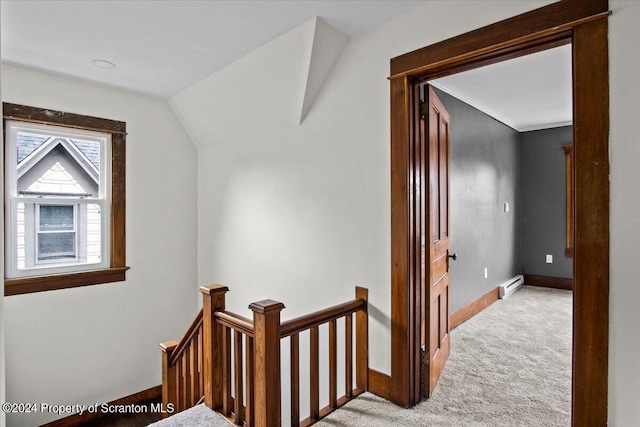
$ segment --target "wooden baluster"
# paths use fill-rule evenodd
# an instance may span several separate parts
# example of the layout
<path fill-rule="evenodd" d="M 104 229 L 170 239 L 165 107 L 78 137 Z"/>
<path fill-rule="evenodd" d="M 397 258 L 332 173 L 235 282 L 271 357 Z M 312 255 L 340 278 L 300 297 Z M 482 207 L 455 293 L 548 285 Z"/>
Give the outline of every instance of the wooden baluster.
<path fill-rule="evenodd" d="M 281 425 L 281 378 L 280 365 L 281 361 L 280 354 L 280 312 L 285 307 L 282 303 L 271 300 L 265 300 L 253 303 L 249 307 L 254 313 L 254 325 L 255 345 L 254 349 L 255 359 L 255 426 L 260 427 L 277 427 Z"/>
<path fill-rule="evenodd" d="M 184 374 L 183 357 L 180 355 L 177 363 L 177 373 L 178 377 L 177 384 L 177 400 L 178 404 L 177 411 L 178 412 L 182 411 L 186 409 L 186 403 L 184 399 L 185 396 L 184 391 Z"/>
<path fill-rule="evenodd" d="M 176 366 L 169 363 L 172 354 L 178 344 L 178 342 L 174 340 L 159 344 L 162 351 L 162 396 L 163 410 L 162 417 L 165 418 L 169 415 L 166 411 L 170 404 L 175 406 L 177 403 L 176 395 L 177 389 L 177 375 Z"/>
<path fill-rule="evenodd" d="M 198 357 L 200 384 L 200 388 L 199 399 L 205 396 L 205 385 L 204 387 L 205 381 L 204 356 L 203 354 L 204 350 L 203 333 L 203 329 L 201 328 L 198 335 L 198 340 L 200 351 Z"/>
<path fill-rule="evenodd" d="M 310 417 L 312 421 L 317 421 L 319 418 L 319 333 L 318 326 L 312 326 L 310 329 L 310 401 Z"/>
<path fill-rule="evenodd" d="M 234 338 L 234 371 L 235 381 L 234 385 L 235 389 L 234 410 L 234 420 L 236 425 L 242 426 L 244 421 L 243 406 L 243 374 L 242 333 L 237 331 L 236 330 Z"/>
<path fill-rule="evenodd" d="M 337 407 L 337 321 L 334 319 L 328 322 L 329 330 L 329 406 L 334 411 Z"/>
<path fill-rule="evenodd" d="M 291 427 L 298 427 L 300 423 L 300 403 L 299 368 L 300 365 L 299 360 L 299 333 L 295 333 L 290 336 L 290 365 L 291 375 L 290 379 L 291 387 Z"/>
<path fill-rule="evenodd" d="M 191 352 L 192 350 L 188 345 L 185 349 L 183 357 L 184 373 L 184 389 L 185 409 L 186 409 L 192 406 L 192 397 L 191 392 L 192 388 L 191 365 L 190 367 L 191 357 Z"/>
<path fill-rule="evenodd" d="M 246 348 L 246 402 L 245 423 L 246 427 L 252 427 L 255 425 L 254 412 L 254 407 L 255 403 L 254 398 L 254 377 L 255 373 L 254 366 L 254 341 L 252 337 L 245 336 Z"/>
<path fill-rule="evenodd" d="M 356 319 L 356 385 L 360 390 L 368 391 L 368 309 L 366 305 L 364 310 L 359 311 L 355 313 Z M 356 299 L 363 299 L 368 302 L 368 291 L 366 288 L 356 287 Z"/>
<path fill-rule="evenodd" d="M 191 389 L 191 401 L 190 406 L 195 406 L 195 405 L 201 397 L 199 392 L 200 388 L 199 379 L 199 374 L 198 359 L 200 350 L 198 344 L 198 336 L 196 333 L 191 340 L 190 344 L 191 348 L 190 357 L 190 377 L 192 378 Z"/>
<path fill-rule="evenodd" d="M 350 315 L 345 316 L 345 391 L 346 395 L 350 400 L 353 396 L 353 388 L 352 384 L 353 378 L 353 347 L 352 326 L 353 318 L 352 314 L 348 314 Z"/>
<path fill-rule="evenodd" d="M 200 291 L 203 295 L 203 369 L 205 404 L 212 409 L 216 409 L 222 405 L 222 351 L 223 334 L 222 327 L 219 323 L 215 321 L 214 312 L 220 310 L 224 310 L 225 306 L 225 294 L 228 290 L 227 286 L 218 285 L 200 286 Z"/>
<path fill-rule="evenodd" d="M 231 331 L 228 327 L 223 327 L 222 358 L 222 414 L 228 417 L 231 415 L 232 409 L 232 405 L 231 384 L 232 380 L 231 375 Z"/>

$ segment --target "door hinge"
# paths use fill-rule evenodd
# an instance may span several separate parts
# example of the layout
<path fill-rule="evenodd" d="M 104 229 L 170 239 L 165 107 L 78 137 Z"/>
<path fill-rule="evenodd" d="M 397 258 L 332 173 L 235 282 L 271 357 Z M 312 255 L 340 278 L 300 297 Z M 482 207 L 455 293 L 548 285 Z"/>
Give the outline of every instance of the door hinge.
<path fill-rule="evenodd" d="M 420 101 L 419 107 L 420 117 L 424 117 L 423 118 L 427 116 L 429 108 L 428 107 L 428 103 L 424 101 Z"/>
<path fill-rule="evenodd" d="M 422 361 L 423 365 L 428 366 L 430 363 L 430 353 L 423 348 L 422 350 L 421 348 L 421 353 Z"/>

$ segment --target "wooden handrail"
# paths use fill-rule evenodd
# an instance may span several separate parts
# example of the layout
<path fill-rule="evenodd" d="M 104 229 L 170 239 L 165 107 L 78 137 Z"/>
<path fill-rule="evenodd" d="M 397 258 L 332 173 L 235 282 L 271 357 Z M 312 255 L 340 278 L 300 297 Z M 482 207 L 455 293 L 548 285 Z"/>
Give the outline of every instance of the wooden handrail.
<path fill-rule="evenodd" d="M 203 384 L 202 357 L 201 343 L 203 328 L 203 313 L 201 310 L 189 327 L 185 335 L 180 342 L 170 341 L 159 344 L 162 351 L 162 376 L 163 414 L 165 418 L 168 412 L 184 410 L 196 404 L 199 399 L 204 396 Z"/>
<path fill-rule="evenodd" d="M 201 309 L 187 330 L 184 336 L 180 341 L 172 352 L 171 351 L 171 356 L 169 361 L 171 365 L 174 365 L 182 355 L 187 347 L 190 345 L 192 339 L 201 327 L 203 322 L 203 313 L 202 309 Z"/>
<path fill-rule="evenodd" d="M 360 298 L 340 304 L 295 318 L 281 323 L 280 337 L 285 338 L 293 334 L 309 329 L 313 326 L 317 326 L 338 318 L 357 312 L 366 308 L 367 302 Z M 215 312 L 215 318 L 222 324 L 227 327 L 251 337 L 254 337 L 254 326 L 252 320 L 232 312 L 225 310 Z"/>
<path fill-rule="evenodd" d="M 361 310 L 366 309 L 367 303 L 364 299 L 359 298 L 351 301 L 340 304 L 321 310 L 292 319 L 281 323 L 280 333 L 282 338 L 304 331 L 311 328 L 353 313 Z"/>
<path fill-rule="evenodd" d="M 254 336 L 254 326 L 252 320 L 234 313 L 224 310 L 220 311 L 216 311 L 214 315 L 218 322 L 227 327 L 236 331 L 241 332 L 245 335 L 252 337 Z"/>
<path fill-rule="evenodd" d="M 266 300 L 253 303 L 248 308 L 253 311 L 253 320 L 225 310 L 225 294 L 229 289 L 221 284 L 200 287 L 203 298 L 203 306 L 180 342 L 171 341 L 161 344 L 163 355 L 163 403 L 168 409 L 171 404 L 177 412 L 195 405 L 204 394 L 204 402 L 209 408 L 217 410 L 238 426 L 275 427 L 281 424 L 281 362 L 280 348 L 282 339 L 290 338 L 291 426 L 295 427 L 313 424 L 368 389 L 368 291 L 357 286 L 353 300 L 282 322 L 279 317 L 284 305 L 278 301 Z M 308 331 L 310 336 L 309 371 L 310 414 L 306 419 L 300 419 L 300 334 Z M 320 356 L 319 329 L 328 323 L 329 391 L 329 405 L 320 408 Z M 339 396 L 338 375 L 338 320 L 344 318 L 344 395 Z"/>

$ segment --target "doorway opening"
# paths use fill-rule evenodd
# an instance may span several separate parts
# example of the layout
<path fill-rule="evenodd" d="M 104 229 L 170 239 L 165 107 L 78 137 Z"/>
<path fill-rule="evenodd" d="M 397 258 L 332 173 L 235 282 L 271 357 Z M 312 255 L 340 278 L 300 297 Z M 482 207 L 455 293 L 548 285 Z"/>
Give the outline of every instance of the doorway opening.
<path fill-rule="evenodd" d="M 416 159 L 416 145 L 419 122 L 418 85 L 422 82 L 566 44 L 572 43 L 573 73 L 575 191 L 574 297 L 572 401 L 572 425 L 605 425 L 607 421 L 609 229 L 608 138 L 608 54 L 607 25 L 608 5 L 606 0 L 565 0 L 395 58 L 391 61 L 391 115 L 392 317 L 392 357 L 390 399 L 403 406 L 414 406 L 421 398 L 421 313 L 420 309 L 421 243 L 415 220 L 419 215 L 421 205 L 428 196 L 427 188 L 414 185 L 422 172 Z"/>
<path fill-rule="evenodd" d="M 429 147 L 434 136 L 449 136 L 438 156 L 429 148 L 429 159 L 440 157 L 448 158 L 449 177 L 437 174 L 438 183 L 432 184 L 434 165 L 429 161 L 426 176 L 429 205 L 435 197 L 445 209 L 427 208 L 429 223 L 424 236 L 426 260 L 422 269 L 431 271 L 421 286 L 421 344 L 423 352 L 422 394 L 428 398 L 439 380 L 445 383 L 435 395 L 435 402 L 421 404 L 422 409 L 431 408 L 437 413 L 444 399 L 450 398 L 456 416 L 468 409 L 456 406 L 468 401 L 470 412 L 478 403 L 484 412 L 506 417 L 513 405 L 523 408 L 520 416 L 537 420 L 542 408 L 555 408 L 545 414 L 549 418 L 569 425 L 571 386 L 571 291 L 530 289 L 494 306 L 479 319 L 448 335 L 448 326 L 440 324 L 449 319 L 451 330 L 523 284 L 559 288 L 572 283 L 572 259 L 566 252 L 566 170 L 564 146 L 572 144 L 571 45 L 566 45 L 420 84 L 421 123 L 428 121 L 428 137 L 421 130 L 420 141 L 427 139 Z M 431 256 L 433 244 L 444 245 L 449 239 L 449 262 L 440 262 Z M 444 286 L 449 274 L 441 274 L 437 268 L 451 266 L 450 287 Z M 429 317 L 432 335 L 425 341 L 425 318 Z M 462 398 L 473 388 L 477 397 L 470 400 Z M 520 309 L 518 303 L 537 308 L 529 312 Z M 527 378 L 547 378 L 541 382 L 521 380 L 523 374 Z M 456 383 L 459 390 L 457 394 L 447 394 Z M 451 354 L 445 370 L 441 359 Z M 537 405 L 530 405 L 526 396 L 531 396 Z M 468 381 L 460 383 L 460 376 L 467 375 Z M 469 336 L 468 330 L 475 330 L 475 336 Z M 440 288 L 448 293 L 433 293 Z M 485 329 L 477 330 L 480 321 Z"/>

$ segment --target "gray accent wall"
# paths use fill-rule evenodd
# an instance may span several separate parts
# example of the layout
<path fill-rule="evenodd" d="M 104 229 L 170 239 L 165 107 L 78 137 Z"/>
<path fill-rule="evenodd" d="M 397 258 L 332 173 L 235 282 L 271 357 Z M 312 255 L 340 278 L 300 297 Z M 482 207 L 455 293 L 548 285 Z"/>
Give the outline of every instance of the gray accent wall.
<path fill-rule="evenodd" d="M 450 217 L 451 223 L 450 250 L 459 256 L 451 265 L 450 309 L 453 313 L 519 273 L 521 264 L 520 254 L 519 145 L 519 133 L 475 108 L 437 89 L 435 90 L 451 117 L 450 151 Z M 509 213 L 504 210 L 504 203 L 509 203 Z M 484 277 L 484 268 L 488 270 L 488 278 Z"/>
<path fill-rule="evenodd" d="M 520 162 L 521 166 L 522 228 L 522 271 L 527 274 L 564 278 L 572 278 L 573 270 L 572 258 L 565 257 L 566 235 L 566 167 L 563 146 L 573 144 L 573 130 L 572 126 L 521 133 Z M 553 255 L 553 264 L 546 263 L 546 254 Z"/>

